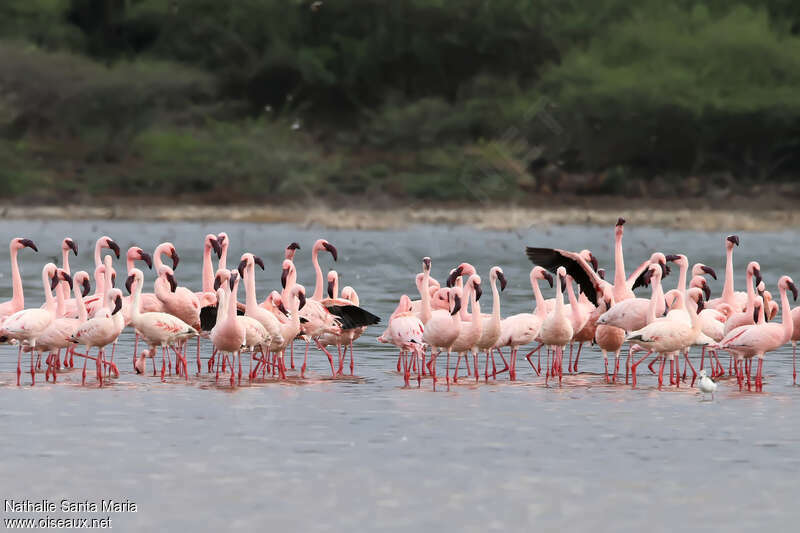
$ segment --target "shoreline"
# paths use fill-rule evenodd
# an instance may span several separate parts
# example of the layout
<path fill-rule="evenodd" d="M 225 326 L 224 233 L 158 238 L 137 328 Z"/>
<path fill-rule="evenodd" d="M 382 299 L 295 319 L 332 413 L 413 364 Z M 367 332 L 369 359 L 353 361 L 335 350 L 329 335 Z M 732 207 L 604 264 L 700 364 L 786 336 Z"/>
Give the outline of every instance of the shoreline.
<path fill-rule="evenodd" d="M 345 209 L 328 206 L 227 205 L 221 210 L 219 206 L 197 204 L 177 205 L 142 205 L 118 204 L 107 206 L 67 205 L 0 205 L 0 219 L 126 220 L 173 221 L 227 221 L 261 223 L 284 223 L 342 229 L 381 230 L 400 229 L 418 225 L 467 225 L 486 230 L 512 231 L 537 226 L 583 225 L 613 226 L 620 215 L 635 225 L 676 229 L 716 231 L 725 230 L 770 231 L 800 228 L 800 210 L 769 206 L 746 208 L 733 205 L 727 210 L 705 207 L 688 207 L 689 202 L 668 206 L 657 204 L 632 208 L 622 201 L 615 206 L 594 207 L 569 205 L 529 206 L 440 206 L 434 205 L 398 206 L 382 208 L 357 206 Z"/>

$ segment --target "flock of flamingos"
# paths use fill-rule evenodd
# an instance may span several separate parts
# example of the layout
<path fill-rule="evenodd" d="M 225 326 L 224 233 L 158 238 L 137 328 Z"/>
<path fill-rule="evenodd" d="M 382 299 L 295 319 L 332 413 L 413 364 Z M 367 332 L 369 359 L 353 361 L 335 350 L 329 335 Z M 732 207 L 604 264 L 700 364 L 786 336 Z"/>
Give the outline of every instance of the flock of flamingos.
<path fill-rule="evenodd" d="M 637 367 L 652 356 L 648 369 L 658 375 L 658 387 L 663 387 L 665 367 L 669 361 L 669 384 L 679 387 L 691 370 L 690 385 L 713 394 L 716 379 L 727 372 L 718 353 L 729 354 L 727 374 L 736 377 L 739 389 L 762 391 L 764 355 L 800 338 L 800 307 L 791 310 L 787 292 L 797 299 L 797 290 L 789 275 L 778 279 L 779 304 L 766 289 L 757 261 L 746 265 L 746 291 L 734 291 L 733 249 L 740 244 L 736 235 L 726 237 L 725 284 L 721 296 L 712 300 L 705 276 L 717 277 L 713 268 L 698 263 L 691 266 L 685 255 L 656 253 L 626 276 L 622 245 L 625 219 L 619 218 L 615 228 L 615 274 L 609 283 L 592 252 L 528 247 L 525 253 L 535 265 L 529 275 L 536 307 L 531 312 L 501 318 L 501 292 L 507 287 L 502 268 L 495 266 L 488 271 L 492 297 L 491 313 L 481 312 L 482 281 L 472 264 L 462 263 L 450 271 L 443 286 L 431 276 L 432 260 L 426 256 L 416 277 L 419 300 L 403 295 L 378 340 L 400 348 L 396 366 L 407 387 L 414 375 L 419 387 L 424 376 L 438 384 L 437 361 L 445 355 L 445 383 L 458 382 L 463 359 L 466 379 L 495 379 L 504 372 L 515 381 L 519 348 L 532 345 L 524 356 L 534 373 L 562 383 L 564 356 L 569 345 L 567 372 L 577 372 L 581 351 L 587 341 L 598 346 L 605 362 L 605 381 L 617 383 L 623 344 L 628 343 L 624 382 L 637 386 Z M 311 345 L 326 355 L 334 378 L 344 374 L 349 349 L 349 373 L 354 374 L 353 342 L 380 319 L 360 306 L 357 292 L 350 286 L 339 289 L 338 274 L 331 269 L 324 278 L 318 254 L 327 251 L 336 261 L 338 250 L 326 240 L 317 240 L 311 251 L 316 286 L 310 297 L 299 282 L 293 259 L 301 246 L 291 242 L 282 261 L 281 290 L 274 290 L 260 303 L 256 295 L 256 267 L 264 268 L 263 260 L 251 253 L 243 254 L 236 268 L 227 269 L 228 235 L 205 235 L 203 251 L 202 290 L 197 293 L 179 285 L 175 275 L 180 256 L 169 241 L 157 246 L 152 256 L 135 245 L 126 251 L 126 294 L 117 286 L 112 254 L 119 260 L 121 248 L 107 235 L 97 239 L 94 251 L 94 293 L 87 271 L 70 272 L 69 256 L 78 249 L 70 237 L 62 241 L 62 264 L 47 263 L 41 271 L 45 305 L 26 309 L 17 255 L 24 247 L 39 251 L 31 239 L 13 238 L 10 244 L 13 298 L 0 304 L 0 342 L 18 345 L 17 386 L 21 382 L 23 352 L 29 352 L 31 384 L 35 383 L 37 370 L 56 383 L 58 374 L 74 368 L 75 358 L 83 359 L 82 384 L 86 383 L 88 361 L 92 361 L 97 385 L 120 374 L 114 359 L 118 337 L 130 325 L 136 334 L 132 365 L 137 373 L 145 373 L 149 358 L 156 376 L 160 349 L 160 378 L 173 371 L 188 380 L 190 351 L 195 351 L 196 372 L 228 377 L 232 386 L 241 382 L 245 365 L 247 379 L 287 379 L 287 372 L 295 370 L 294 341 L 306 342 L 303 362 L 295 376 L 304 379 Z M 661 281 L 670 273 L 670 262 L 680 269 L 676 288 L 665 291 Z M 152 292 L 144 292 L 144 275 L 137 262 L 156 272 Z M 205 365 L 201 362 L 201 338 L 210 340 L 213 349 Z M 555 287 L 555 297 L 545 300 L 539 282 Z M 689 355 L 693 345 L 700 351 L 697 371 Z M 649 288 L 650 298 L 635 297 L 634 289 Z M 244 304 L 239 302 L 239 283 L 244 282 Z M 614 354 L 613 369 L 609 370 L 608 352 Z M 188 344 L 196 336 L 196 351 Z M 781 310 L 781 322 L 772 321 Z M 758 361 L 752 378 L 752 361 Z"/>

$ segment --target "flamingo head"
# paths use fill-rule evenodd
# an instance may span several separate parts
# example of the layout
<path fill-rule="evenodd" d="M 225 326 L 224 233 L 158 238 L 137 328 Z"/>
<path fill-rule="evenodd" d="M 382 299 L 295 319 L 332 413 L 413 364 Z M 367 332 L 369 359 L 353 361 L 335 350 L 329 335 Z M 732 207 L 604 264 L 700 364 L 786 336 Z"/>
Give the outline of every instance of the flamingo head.
<path fill-rule="evenodd" d="M 168 282 L 170 286 L 170 292 L 174 293 L 177 288 L 177 282 L 174 276 L 173 270 L 169 267 L 163 264 L 158 271 L 160 277 L 164 277 Z"/>
<path fill-rule="evenodd" d="M 90 278 L 88 273 L 84 271 L 79 271 L 73 276 L 73 280 L 74 284 L 81 286 L 81 294 L 84 298 L 88 295 L 91 290 Z"/>
<path fill-rule="evenodd" d="M 751 261 L 748 265 L 747 269 L 747 273 L 754 276 L 756 287 L 762 282 L 762 278 L 760 268 L 760 264 L 755 261 Z"/>
<path fill-rule="evenodd" d="M 481 278 L 476 274 L 472 274 L 468 280 L 468 286 L 471 286 L 475 294 L 476 301 L 479 301 L 482 295 Z"/>
<path fill-rule="evenodd" d="M 107 236 L 103 236 L 100 240 L 100 248 L 106 248 L 112 250 L 115 255 L 119 260 L 121 251 L 120 246 L 113 240 Z"/>
<path fill-rule="evenodd" d="M 119 312 L 122 308 L 123 301 L 122 298 L 122 293 L 120 289 L 111 289 L 108 293 L 108 303 L 112 310 L 112 316 Z"/>
<path fill-rule="evenodd" d="M 76 242 L 71 238 L 68 237 L 62 240 L 62 251 L 69 252 L 67 251 L 72 251 L 76 257 L 78 254 L 78 248 Z"/>
<path fill-rule="evenodd" d="M 782 276 L 779 281 L 778 287 L 784 290 L 791 290 L 794 300 L 797 300 L 798 295 L 798 291 L 792 279 L 788 276 Z"/>
<path fill-rule="evenodd" d="M 451 316 L 455 316 L 461 309 L 461 298 L 456 289 L 449 289 L 449 300 L 451 312 L 450 311 Z"/>
<path fill-rule="evenodd" d="M 661 269 L 661 277 L 663 278 L 668 276 L 671 271 L 669 266 L 667 262 L 666 256 L 661 252 L 657 252 L 652 254 L 650 260 L 651 264 L 655 264 L 660 265 Z"/>
<path fill-rule="evenodd" d="M 546 280 L 551 288 L 553 288 L 554 280 L 553 282 L 553 277 L 548 271 L 543 268 L 539 266 L 535 266 L 531 271 L 531 280 L 533 285 L 537 280 Z"/>
<path fill-rule="evenodd" d="M 507 281 L 502 269 L 498 266 L 496 266 L 491 269 L 490 274 L 490 278 L 494 277 L 496 279 L 500 282 L 500 287 L 501 293 L 505 289 L 507 285 Z"/>
<path fill-rule="evenodd" d="M 338 273 L 334 270 L 330 270 L 327 275 L 327 293 L 329 298 L 334 298 L 337 292 L 338 278 Z"/>
<path fill-rule="evenodd" d="M 619 217 L 617 221 L 615 226 L 616 230 L 617 231 L 621 233 L 623 231 L 622 229 L 627 220 L 623 219 L 625 218 Z"/>
<path fill-rule="evenodd" d="M 27 247 L 32 249 L 36 252 L 38 252 L 38 248 L 34 242 L 30 239 L 24 238 L 19 238 L 19 237 L 12 240 L 12 244 L 11 248 L 17 250 Z"/>
<path fill-rule="evenodd" d="M 282 264 L 281 285 L 285 290 L 289 276 L 295 272 L 295 267 L 293 261 L 289 259 L 285 259 Z"/>
<path fill-rule="evenodd" d="M 229 244 L 229 239 L 227 233 L 223 232 L 220 232 L 217 236 L 218 245 L 221 247 L 221 252 L 223 249 L 227 249 L 227 248 Z"/>
<path fill-rule="evenodd" d="M 734 246 L 739 246 L 740 244 L 740 240 L 738 235 L 731 235 L 726 238 L 726 247 L 728 250 L 732 250 Z"/>
<path fill-rule="evenodd" d="M 139 247 L 134 247 L 129 248 L 126 256 L 129 261 L 143 261 L 147 265 L 149 269 L 152 269 L 152 256 Z"/>
<path fill-rule="evenodd" d="M 579 252 L 579 256 L 585 260 L 585 261 L 591 265 L 592 269 L 596 272 L 599 267 L 598 261 L 589 249 L 585 249 Z"/>
<path fill-rule="evenodd" d="M 171 246 L 170 251 L 170 256 L 173 264 L 172 269 L 176 269 L 179 263 L 180 259 L 178 254 L 174 246 Z"/>
<path fill-rule="evenodd" d="M 463 266 L 461 265 L 451 271 L 446 281 L 446 287 L 450 288 L 454 287 L 457 279 L 463 275 Z"/>
<path fill-rule="evenodd" d="M 338 252 L 335 246 L 332 245 L 332 244 L 325 240 L 321 240 L 321 247 L 330 253 L 335 261 L 338 261 Z"/>
<path fill-rule="evenodd" d="M 700 289 L 703 293 L 704 297 L 706 300 L 710 299 L 711 295 L 710 287 L 707 282 L 703 276 L 695 275 L 692 279 L 690 283 L 690 287 L 694 287 Z"/>
<path fill-rule="evenodd" d="M 222 249 L 220 245 L 216 235 L 212 234 L 206 234 L 204 241 L 204 246 L 207 251 L 213 250 L 219 259 L 222 254 Z"/>
<path fill-rule="evenodd" d="M 682 254 L 669 254 L 664 257 L 667 262 L 672 262 L 682 268 L 684 267 L 688 267 L 688 260 L 686 256 Z"/>
<path fill-rule="evenodd" d="M 63 269 L 59 268 L 56 276 L 53 278 L 56 283 L 60 280 L 66 282 L 71 290 L 73 289 L 73 278 Z"/>
<path fill-rule="evenodd" d="M 300 250 L 300 245 L 296 242 L 291 242 L 287 247 L 285 251 L 285 258 L 288 259 L 293 260 L 296 250 Z"/>
<path fill-rule="evenodd" d="M 692 269 L 692 276 L 698 276 L 709 275 L 715 280 L 717 279 L 717 275 L 713 268 L 707 266 L 701 263 L 696 263 Z"/>
<path fill-rule="evenodd" d="M 215 291 L 216 291 L 225 283 L 229 282 L 230 276 L 230 271 L 225 269 L 220 269 L 216 272 L 213 286 Z"/>
<path fill-rule="evenodd" d="M 233 271 L 230 273 L 229 286 L 232 291 L 233 291 L 238 281 L 239 277 L 238 271 Z"/>

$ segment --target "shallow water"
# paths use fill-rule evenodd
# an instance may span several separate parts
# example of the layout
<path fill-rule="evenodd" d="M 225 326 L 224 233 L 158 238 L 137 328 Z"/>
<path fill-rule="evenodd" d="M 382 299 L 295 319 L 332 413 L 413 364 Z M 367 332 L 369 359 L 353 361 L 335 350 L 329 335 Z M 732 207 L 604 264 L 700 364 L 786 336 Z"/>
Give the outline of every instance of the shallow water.
<path fill-rule="evenodd" d="M 150 375 L 136 376 L 131 372 L 132 335 L 126 330 L 116 353 L 122 376 L 103 389 L 79 386 L 79 371 L 60 375 L 56 385 L 23 373 L 23 387 L 15 387 L 16 348 L 0 346 L 0 440 L 4 454 L 0 475 L 3 498 L 61 501 L 128 499 L 137 503 L 138 512 L 110 514 L 115 530 L 240 530 L 289 528 L 293 531 L 431 530 L 591 530 L 596 531 L 764 529 L 787 532 L 797 521 L 800 421 L 796 408 L 800 390 L 792 385 L 790 346 L 766 357 L 764 393 L 740 393 L 734 383 L 724 379 L 714 401 L 702 401 L 694 388 L 655 390 L 656 379 L 641 366 L 639 387 L 604 385 L 602 358 L 593 348 L 581 355 L 581 375 L 566 376 L 562 387 L 546 387 L 520 359 L 517 382 L 466 383 L 433 392 L 429 383 L 406 390 L 395 371 L 396 351 L 375 341 L 384 326 L 373 327 L 356 343 L 356 377 L 330 381 L 327 360 L 312 350 L 310 379 L 304 382 L 253 384 L 231 389 L 225 379 L 218 386 L 206 375 L 185 382 L 173 375 L 165 384 Z M 425 254 L 433 257 L 433 274 L 441 280 L 456 263 L 468 259 L 485 275 L 490 265 L 501 265 L 510 283 L 502 297 L 503 316 L 531 309 L 525 244 L 592 250 L 611 275 L 611 228 L 559 227 L 505 233 L 443 227 L 420 227 L 410 231 L 335 231 L 278 225 L 111 222 L 5 221 L 5 239 L 18 235 L 35 239 L 41 253 L 20 252 L 28 306 L 42 301 L 41 265 L 58 254 L 60 239 L 68 234 L 79 243 L 80 256 L 72 260 L 72 271 L 92 268 L 93 239 L 105 232 L 125 247 L 135 243 L 151 250 L 161 241 L 172 240 L 182 257 L 176 275 L 180 284 L 199 289 L 201 242 L 206 233 L 225 230 L 231 238 L 230 267 L 245 249 L 263 257 L 268 270 L 257 273 L 259 296 L 278 286 L 284 246 L 294 240 L 302 245 L 296 259 L 300 281 L 312 292 L 314 283 L 309 254 L 314 239 L 322 235 L 338 247 L 341 282 L 356 287 L 364 307 L 387 319 L 401 293 L 414 294 L 413 276 Z M 682 252 L 717 269 L 720 280 L 711 286 L 718 297 L 724 273 L 724 235 L 638 228 L 626 225 L 625 252 L 630 270 L 653 251 Z M 782 273 L 795 274 L 800 253 L 793 233 L 740 234 L 742 246 L 734 252 L 740 290 L 747 260 L 758 259 L 770 291 Z M 0 258 L 0 298 L 10 298 L 10 271 L 6 252 Z M 3 517 L 43 517 L 44 513 L 5 513 Z M 335 267 L 329 255 L 320 254 L 324 270 Z M 109 513 L 79 513 L 65 516 L 104 516 Z M 674 287 L 677 270 L 664 283 Z"/>

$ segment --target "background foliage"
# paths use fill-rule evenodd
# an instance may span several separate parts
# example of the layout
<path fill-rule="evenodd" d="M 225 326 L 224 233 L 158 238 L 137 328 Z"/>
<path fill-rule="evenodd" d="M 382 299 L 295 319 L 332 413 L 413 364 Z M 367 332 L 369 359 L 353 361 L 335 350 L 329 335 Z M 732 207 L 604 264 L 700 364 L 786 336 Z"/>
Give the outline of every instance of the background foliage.
<path fill-rule="evenodd" d="M 659 178 L 658 194 L 700 194 L 714 188 L 790 180 L 800 172 L 800 3 L 793 0 L 560 0 L 327 0 L 320 2 L 293 0 L 6 0 L 0 4 L 0 184 L 9 195 L 30 199 L 111 194 L 185 194 L 199 197 L 259 200 L 307 195 L 334 198 L 340 195 L 448 200 L 519 198 L 555 191 L 642 194 L 643 184 Z"/>

